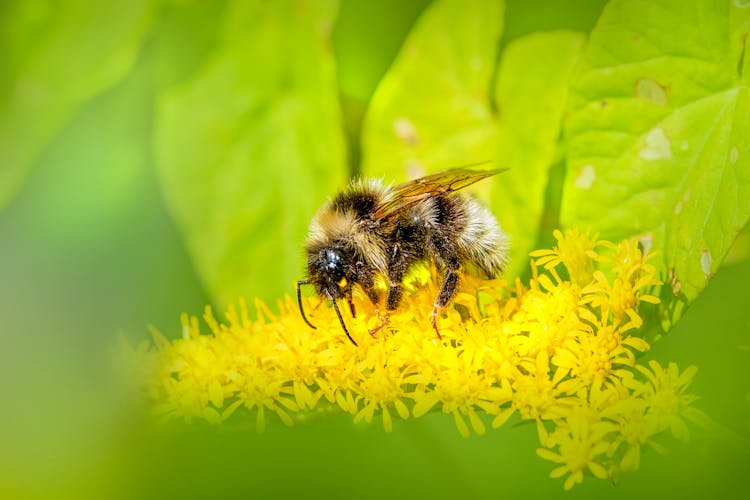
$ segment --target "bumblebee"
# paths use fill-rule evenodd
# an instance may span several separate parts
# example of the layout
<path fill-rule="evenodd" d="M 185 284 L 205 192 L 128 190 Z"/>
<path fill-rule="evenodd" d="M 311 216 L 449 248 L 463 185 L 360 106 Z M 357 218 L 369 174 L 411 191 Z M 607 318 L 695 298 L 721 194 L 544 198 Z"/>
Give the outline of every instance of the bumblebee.
<path fill-rule="evenodd" d="M 337 302 L 344 299 L 348 302 L 352 317 L 356 317 L 352 298 L 353 286 L 358 285 L 371 300 L 381 321 L 379 326 L 369 332 L 373 334 L 387 324 L 389 316 L 381 317 L 378 308 L 381 300 L 380 293 L 375 286 L 376 276 L 384 276 L 388 284 L 385 305 L 387 311 L 394 311 L 399 305 L 403 291 L 402 280 L 413 265 L 420 262 L 433 262 L 443 273 L 442 282 L 433 307 L 431 324 L 440 339 L 437 318 L 440 310 L 450 302 L 455 293 L 463 270 L 489 279 L 498 276 L 504 269 L 508 261 L 509 239 L 489 210 L 472 198 L 458 191 L 479 181 L 497 174 L 506 169 L 480 171 L 458 167 L 394 186 L 386 185 L 376 179 L 361 179 L 353 181 L 319 210 L 312 220 L 306 244 L 307 266 L 307 279 L 297 281 L 297 297 L 302 318 L 312 329 L 317 328 L 306 318 L 301 299 L 301 285 L 312 285 L 318 295 L 331 301 L 344 331 L 351 342 L 357 345 L 346 326 Z"/>

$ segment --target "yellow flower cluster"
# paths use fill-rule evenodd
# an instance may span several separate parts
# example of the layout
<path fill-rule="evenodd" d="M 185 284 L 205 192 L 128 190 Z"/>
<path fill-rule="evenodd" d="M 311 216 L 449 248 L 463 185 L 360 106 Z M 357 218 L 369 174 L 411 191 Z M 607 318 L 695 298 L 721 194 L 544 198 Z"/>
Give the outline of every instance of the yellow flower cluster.
<path fill-rule="evenodd" d="M 221 324 L 207 308 L 204 318 L 211 333 L 201 333 L 198 318 L 184 316 L 182 338 L 172 341 L 155 332 L 157 366 L 149 388 L 159 414 L 220 424 L 240 409 L 254 417 L 257 429 L 262 431 L 270 413 L 289 426 L 322 412 L 341 411 L 352 414 L 355 422 L 380 418 L 386 431 L 392 430 L 394 418 L 417 418 L 432 410 L 452 415 L 461 435 L 484 434 L 488 423 L 497 428 L 513 417 L 536 422 L 540 442 L 539 455 L 560 465 L 551 472 L 552 477 L 568 476 L 564 484 L 567 490 L 587 476 L 616 479 L 620 472 L 637 469 L 642 447 L 662 448 L 652 438 L 668 429 L 678 438 L 686 437 L 685 417 L 690 418 L 694 396 L 684 393 L 696 370 L 692 366 L 682 372 L 671 362 L 666 369 L 653 360 L 644 366 L 635 357 L 650 346 L 635 334 L 642 323 L 638 303 L 659 301 L 647 292 L 656 285 L 655 270 L 633 239 L 614 245 L 586 232 L 555 232 L 556 248 L 532 252 L 532 276 L 528 283 L 499 280 L 479 282 L 465 276 L 461 292 L 439 321 L 443 340 L 437 338 L 429 320 L 438 285 L 432 279 L 406 294 L 401 308 L 391 315 L 388 327 L 371 336 L 367 331 L 380 323 L 368 299 L 354 296 L 358 318 L 346 320 L 359 347 L 348 341 L 334 312 L 319 297 L 305 299 L 305 307 L 319 328 L 312 330 L 301 319 L 296 304 L 287 296 L 277 316 L 258 301 L 258 319 L 250 320 L 245 304 L 230 308 Z"/>

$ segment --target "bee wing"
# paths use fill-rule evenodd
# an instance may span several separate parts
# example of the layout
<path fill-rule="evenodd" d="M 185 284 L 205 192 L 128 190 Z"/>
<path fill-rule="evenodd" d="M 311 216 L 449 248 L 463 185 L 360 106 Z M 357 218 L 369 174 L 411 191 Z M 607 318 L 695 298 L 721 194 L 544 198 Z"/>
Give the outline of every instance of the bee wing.
<path fill-rule="evenodd" d="M 387 218 L 398 214 L 427 198 L 460 190 L 488 177 L 492 176 L 507 170 L 503 169 L 484 170 L 480 171 L 467 168 L 457 168 L 443 171 L 420 178 L 395 186 L 375 212 L 377 218 Z"/>

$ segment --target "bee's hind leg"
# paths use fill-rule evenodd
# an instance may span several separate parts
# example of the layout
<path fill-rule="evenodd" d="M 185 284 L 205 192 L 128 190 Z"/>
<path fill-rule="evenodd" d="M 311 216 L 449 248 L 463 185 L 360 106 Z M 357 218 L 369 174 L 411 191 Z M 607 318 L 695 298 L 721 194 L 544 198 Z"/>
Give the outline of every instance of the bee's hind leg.
<path fill-rule="evenodd" d="M 442 338 L 437 325 L 437 317 L 441 309 L 445 307 L 449 303 L 455 292 L 458 282 L 458 269 L 447 269 L 439 292 L 435 300 L 431 318 L 431 323 L 435 331 L 438 338 L 442 340 Z"/>

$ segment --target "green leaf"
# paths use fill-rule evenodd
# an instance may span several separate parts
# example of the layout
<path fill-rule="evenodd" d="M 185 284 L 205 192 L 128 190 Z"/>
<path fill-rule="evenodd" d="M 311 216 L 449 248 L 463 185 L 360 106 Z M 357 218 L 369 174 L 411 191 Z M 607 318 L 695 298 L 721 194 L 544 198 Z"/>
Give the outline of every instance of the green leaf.
<path fill-rule="evenodd" d="M 417 16 L 431 0 L 414 0 L 407 2 L 400 0 L 380 0 L 376 2 L 363 2 L 359 0 L 343 0 L 341 5 L 337 21 L 332 34 L 341 94 L 346 98 L 362 103 L 368 102 L 375 88 L 392 62 Z"/>
<path fill-rule="evenodd" d="M 190 253 L 207 288 L 219 305 L 236 300 L 238 296 L 272 298 L 291 290 L 293 280 L 302 277 L 301 248 L 310 218 L 325 198 L 345 181 L 345 155 L 336 90 L 335 68 L 328 45 L 329 33 L 337 9 L 334 2 L 293 2 L 275 3 L 234 1 L 226 10 L 219 49 L 206 65 L 188 84 L 164 95 L 157 112 L 156 153 L 160 176 L 167 203 L 184 235 Z"/>
<path fill-rule="evenodd" d="M 428 172 L 493 159 L 496 151 L 496 126 L 490 104 L 490 87 L 502 30 L 503 2 L 487 0 L 468 0 L 463 2 L 451 1 L 437 1 L 429 6 L 419 18 L 396 59 L 376 90 L 365 118 L 363 134 L 363 171 L 369 175 L 382 175 L 389 181 L 403 180 Z"/>
<path fill-rule="evenodd" d="M 349 164 L 351 172 L 357 172 L 361 163 L 361 140 L 364 115 L 374 90 L 393 61 L 416 18 L 431 0 L 379 0 L 375 2 L 364 2 L 360 0 L 343 0 L 332 35 L 333 46 L 337 65 L 340 99 L 349 154 Z"/>
<path fill-rule="evenodd" d="M 153 64 L 154 86 L 157 92 L 162 92 L 187 80 L 202 68 L 208 58 L 212 56 L 220 40 L 221 20 L 227 4 L 227 0 L 215 0 L 207 2 L 166 2 L 160 6 L 158 21 L 154 28 L 154 35 L 151 42 L 155 60 Z"/>
<path fill-rule="evenodd" d="M 661 292 L 662 329 L 668 330 L 707 284 L 750 214 L 750 100 L 748 85 L 747 45 L 750 9 L 741 2 L 694 0 L 687 2 L 675 0 L 645 1 L 620 0 L 609 3 L 593 32 L 575 87 L 566 131 L 569 156 L 560 218 L 565 226 L 589 226 L 611 240 L 637 235 L 657 254 L 655 261 L 666 283 Z"/>
<path fill-rule="evenodd" d="M 585 39 L 582 34 L 567 31 L 534 34 L 518 39 L 507 46 L 502 56 L 496 89 L 496 101 L 499 112 L 497 165 L 511 168 L 493 183 L 491 194 L 493 210 L 504 229 L 512 237 L 511 260 L 505 276 L 515 277 L 528 267 L 528 253 L 533 250 L 539 238 L 540 222 L 544 214 L 545 195 L 549 170 L 558 156 L 558 143 L 567 96 L 569 80 L 573 66 L 579 55 Z"/>
<path fill-rule="evenodd" d="M 0 209 L 4 206 L 19 187 L 28 170 L 64 123 L 89 99 L 122 79 L 133 66 L 151 19 L 151 4 L 146 0 L 120 3 L 66 0 L 57 2 L 4 2 L 0 10 L 0 73 L 4 74 L 0 82 Z"/>

